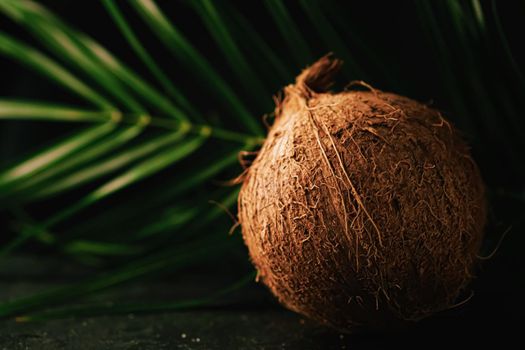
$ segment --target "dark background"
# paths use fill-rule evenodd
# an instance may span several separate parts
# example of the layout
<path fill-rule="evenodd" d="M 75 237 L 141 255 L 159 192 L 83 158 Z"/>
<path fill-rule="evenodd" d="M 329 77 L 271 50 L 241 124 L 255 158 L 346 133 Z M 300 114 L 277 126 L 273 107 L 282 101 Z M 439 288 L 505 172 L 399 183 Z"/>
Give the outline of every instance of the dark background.
<path fill-rule="evenodd" d="M 360 335 L 341 342 L 337 334 L 311 326 L 314 331 L 309 333 L 295 323 L 285 324 L 291 334 L 305 338 L 295 345 L 315 347 L 326 343 L 328 347 L 390 345 L 395 346 L 421 342 L 423 347 L 430 343 L 453 344 L 452 339 L 483 345 L 492 342 L 499 344 L 519 338 L 519 329 L 523 323 L 524 268 L 523 239 L 525 225 L 522 219 L 525 207 L 523 134 L 506 122 L 506 112 L 501 105 L 492 116 L 503 132 L 495 133 L 483 119 L 480 101 L 502 91 L 523 111 L 523 84 L 510 67 L 501 42 L 497 36 L 493 16 L 486 16 L 488 32 L 486 40 L 474 43 L 474 55 L 469 59 L 455 36 L 451 23 L 437 1 L 432 6 L 449 50 L 450 65 L 444 67 L 454 77 L 460 90 L 468 92 L 459 98 L 467 99 L 468 115 L 458 115 L 450 98 L 450 90 L 444 81 L 443 61 L 436 51 L 436 44 L 429 35 L 428 28 L 412 1 L 355 1 L 348 3 L 328 2 L 326 6 L 336 11 L 344 11 L 344 21 L 338 27 L 347 39 L 348 48 L 367 76 L 346 75 L 340 78 L 339 89 L 349 80 L 365 80 L 376 88 L 395 92 L 431 104 L 440 109 L 460 128 L 471 145 L 473 153 L 489 189 L 490 215 L 483 254 L 488 255 L 496 246 L 504 232 L 508 233 L 494 256 L 481 264 L 477 278 L 472 285 L 473 297 L 468 303 L 424 321 L 399 335 Z M 74 1 L 59 0 L 41 2 L 75 27 L 87 33 L 144 76 L 150 77 L 112 22 L 101 4 L 95 1 Z M 205 94 L 191 72 L 184 69 L 150 33 L 125 2 L 119 2 L 132 26 L 145 29 L 136 31 L 156 61 L 208 118 L 219 118 L 229 128 L 238 128 L 237 124 L 221 113 L 221 104 Z M 24 154 L 69 132 L 69 125 L 24 122 L 0 121 L 0 165 L 10 164 Z M 1 81 L 0 96 L 19 97 L 80 105 L 84 103 L 23 67 L 0 56 Z M 199 18 L 185 2 L 159 1 L 161 7 L 177 26 L 233 86 L 238 86 L 222 55 Z M 301 67 L 289 57 L 289 49 L 261 3 L 234 1 L 223 4 L 243 13 L 287 66 L 289 73 L 288 80 L 278 76 L 268 80 L 267 85 L 275 93 L 292 81 L 294 74 L 310 62 L 306 59 Z M 523 70 L 525 58 L 521 50 L 525 6 L 523 2 L 498 2 L 498 10 L 514 59 Z M 260 286 L 250 286 L 250 292 L 229 300 L 224 308 L 232 312 L 236 310 L 255 310 L 262 313 L 268 310 L 282 310 Z M 297 4 L 289 0 L 287 6 L 317 59 L 328 51 Z M 248 271 L 247 253 L 241 250 L 237 257 L 225 258 L 222 264 L 197 267 L 187 273 L 224 275 Z M 256 119 L 273 110 L 271 96 L 254 96 L 243 88 L 235 89 L 247 103 Z M 38 217 L 43 217 L 79 194 L 82 191 L 34 205 L 27 208 Z M 16 25 L 3 17 L 0 21 L 0 29 L 38 46 L 36 42 Z M 474 59 L 479 84 L 488 91 L 488 95 L 480 95 L 462 78 L 473 64 Z M 250 49 L 250 41 L 241 41 L 241 46 L 259 74 L 273 75 Z M 54 253 L 37 245 L 29 245 L 25 251 L 44 257 Z M 118 196 L 97 210 L 103 211 L 124 201 L 125 197 Z M 262 110 L 249 103 L 255 99 L 263 99 L 268 109 Z M 3 212 L 1 216 L 3 227 L 9 228 L 10 216 Z M 148 183 L 138 185 L 132 195 L 148 190 Z M 290 315 L 276 311 L 267 322 Z M 481 1 L 487 13 L 492 13 L 492 2 Z M 221 175 L 224 180 L 239 172 L 238 168 Z M 218 228 L 227 230 L 230 223 L 226 217 Z M 201 190 L 208 191 L 217 185 L 210 183 Z M 169 178 L 170 172 L 162 172 L 158 177 Z M 219 318 L 224 311 L 219 308 L 216 312 Z M 243 334 L 243 324 L 235 332 Z M 3 234 L 0 243 L 11 236 Z M 345 32 L 343 26 L 352 30 Z"/>

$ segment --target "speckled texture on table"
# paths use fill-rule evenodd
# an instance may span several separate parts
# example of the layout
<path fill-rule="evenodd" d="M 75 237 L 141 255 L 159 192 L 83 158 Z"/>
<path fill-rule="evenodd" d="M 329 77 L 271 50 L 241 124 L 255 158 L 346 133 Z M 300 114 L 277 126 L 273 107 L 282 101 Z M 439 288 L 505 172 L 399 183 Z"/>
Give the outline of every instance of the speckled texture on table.
<path fill-rule="evenodd" d="M 497 289 L 491 289 L 481 284 L 475 287 L 477 294 L 467 304 L 424 321 L 402 333 L 386 335 L 368 334 L 348 336 L 319 326 L 280 307 L 263 287 L 252 285 L 211 306 L 188 311 L 150 314 L 134 314 L 64 319 L 43 322 L 17 323 L 11 319 L 0 320 L 0 350 L 105 349 L 254 349 L 380 349 L 446 347 L 455 348 L 461 341 L 480 349 L 493 343 L 499 347 L 506 341 L 511 342 L 518 333 L 512 331 L 511 327 L 520 325 L 521 304 L 516 301 L 520 298 L 520 288 L 498 294 Z M 47 286 L 55 285 L 70 277 L 82 275 L 84 271 L 65 266 L 53 260 L 35 261 L 31 258 L 17 257 L 0 267 L 0 300 L 27 294 Z M 127 298 L 150 296 L 153 301 L 177 291 L 182 295 L 202 295 L 207 289 L 222 286 L 227 277 L 217 274 L 205 276 L 202 271 L 197 275 L 191 272 L 191 276 L 183 280 L 150 282 L 105 295 L 111 299 L 119 298 L 120 293 L 125 293 Z M 485 274 L 497 274 L 497 270 L 486 269 Z"/>

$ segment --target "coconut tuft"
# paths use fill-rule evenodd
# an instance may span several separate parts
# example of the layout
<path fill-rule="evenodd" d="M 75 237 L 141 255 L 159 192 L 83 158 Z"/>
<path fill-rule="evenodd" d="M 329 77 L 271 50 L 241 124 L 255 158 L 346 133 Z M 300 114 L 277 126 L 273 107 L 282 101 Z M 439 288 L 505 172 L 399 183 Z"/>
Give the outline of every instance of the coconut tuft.
<path fill-rule="evenodd" d="M 486 214 L 484 187 L 478 170 L 458 132 L 438 111 L 408 98 L 374 89 L 333 93 L 328 91 L 342 62 L 326 55 L 301 73 L 294 84 L 284 88 L 284 99 L 276 105 L 276 118 L 260 151 L 245 175 L 239 197 L 238 210 L 243 236 L 259 278 L 287 308 L 342 331 L 350 332 L 360 328 L 383 328 L 407 321 L 415 321 L 453 306 L 473 276 L 476 258 L 481 243 Z"/>

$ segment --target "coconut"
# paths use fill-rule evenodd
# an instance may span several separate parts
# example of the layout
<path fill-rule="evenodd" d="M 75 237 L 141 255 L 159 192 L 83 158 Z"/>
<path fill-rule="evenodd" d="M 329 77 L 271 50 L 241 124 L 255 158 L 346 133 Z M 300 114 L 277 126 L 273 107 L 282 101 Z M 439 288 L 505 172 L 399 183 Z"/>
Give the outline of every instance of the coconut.
<path fill-rule="evenodd" d="M 350 332 L 362 328 L 382 328 L 420 319 L 455 305 L 473 275 L 486 217 L 484 186 L 478 169 L 456 129 L 436 110 L 408 98 L 368 87 L 367 91 L 346 91 L 334 93 L 327 91 L 342 62 L 327 55 L 302 72 L 294 84 L 284 87 L 284 98 L 277 103 L 274 122 L 260 151 L 246 172 L 238 200 L 238 211 L 244 240 L 258 273 L 258 280 L 262 281 L 285 307 L 341 331 Z"/>

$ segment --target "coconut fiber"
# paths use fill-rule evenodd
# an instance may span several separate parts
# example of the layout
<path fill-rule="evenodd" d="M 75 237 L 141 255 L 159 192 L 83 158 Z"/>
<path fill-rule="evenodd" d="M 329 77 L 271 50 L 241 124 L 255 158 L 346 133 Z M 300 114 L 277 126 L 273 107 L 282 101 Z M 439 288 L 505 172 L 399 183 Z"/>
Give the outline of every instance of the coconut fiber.
<path fill-rule="evenodd" d="M 368 91 L 346 91 L 334 93 L 327 91 L 342 62 L 327 55 L 301 73 L 294 84 L 284 87 L 284 98 L 277 103 L 274 123 L 258 155 L 246 172 L 239 197 L 238 208 L 243 237 L 260 279 L 287 308 L 342 331 L 350 332 L 360 328 L 382 328 L 419 319 L 454 306 L 472 277 L 486 216 L 484 188 L 478 169 L 456 129 L 436 110 L 408 98 L 367 87 Z"/>

